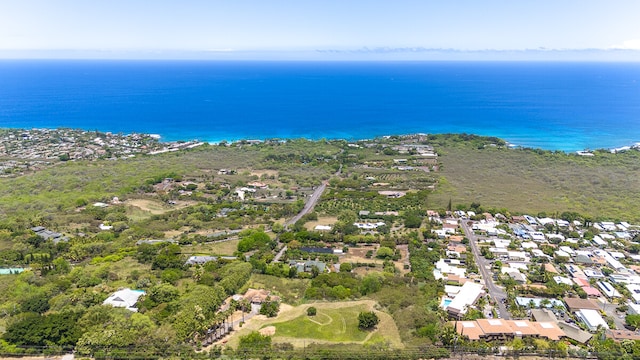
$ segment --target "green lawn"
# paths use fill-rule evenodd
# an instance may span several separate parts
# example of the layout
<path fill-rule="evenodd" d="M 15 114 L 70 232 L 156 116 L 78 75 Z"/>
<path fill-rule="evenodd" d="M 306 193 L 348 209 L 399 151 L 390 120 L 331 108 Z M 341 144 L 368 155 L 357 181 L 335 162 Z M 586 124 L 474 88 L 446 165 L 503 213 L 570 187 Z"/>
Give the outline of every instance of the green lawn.
<path fill-rule="evenodd" d="M 278 323 L 270 324 L 276 327 L 276 335 L 280 337 L 288 337 L 314 339 L 339 342 L 360 342 L 365 340 L 369 332 L 358 329 L 358 313 L 368 310 L 366 305 L 359 305 L 357 306 L 345 307 L 333 309 L 318 308 L 316 316 L 308 316 L 304 314 L 292 320 Z"/>

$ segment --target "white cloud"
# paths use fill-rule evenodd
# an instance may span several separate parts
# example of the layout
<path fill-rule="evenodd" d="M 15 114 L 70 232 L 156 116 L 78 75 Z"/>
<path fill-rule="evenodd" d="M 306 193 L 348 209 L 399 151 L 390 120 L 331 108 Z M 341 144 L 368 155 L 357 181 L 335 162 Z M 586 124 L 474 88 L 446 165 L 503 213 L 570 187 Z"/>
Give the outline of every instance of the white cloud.
<path fill-rule="evenodd" d="M 630 40 L 627 40 L 619 44 L 614 45 L 610 46 L 610 49 L 614 49 L 635 50 L 640 50 L 640 39 L 634 39 Z"/>

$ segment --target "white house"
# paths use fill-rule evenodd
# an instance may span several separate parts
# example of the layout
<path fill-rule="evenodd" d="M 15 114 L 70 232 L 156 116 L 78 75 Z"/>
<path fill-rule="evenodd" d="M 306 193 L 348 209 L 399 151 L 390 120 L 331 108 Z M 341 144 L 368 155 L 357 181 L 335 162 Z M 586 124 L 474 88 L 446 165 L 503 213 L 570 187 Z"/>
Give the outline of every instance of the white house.
<path fill-rule="evenodd" d="M 600 236 L 596 235 L 593 239 L 594 244 L 598 246 L 606 246 L 608 243 L 601 238 Z"/>
<path fill-rule="evenodd" d="M 530 232 L 528 233 L 530 237 L 533 241 L 540 242 L 544 242 L 546 239 L 544 233 L 540 232 L 537 232 L 533 231 L 535 232 Z"/>
<path fill-rule="evenodd" d="M 122 307 L 128 310 L 132 311 L 137 312 L 135 305 L 140 297 L 146 293 L 142 290 L 133 290 L 129 288 L 125 288 L 117 291 L 110 295 L 103 303 L 103 305 L 110 305 L 114 307 Z"/>
<path fill-rule="evenodd" d="M 605 295 L 610 298 L 620 298 L 621 296 L 620 294 L 610 283 L 602 281 L 598 281 L 597 284 L 598 286 Z"/>
<path fill-rule="evenodd" d="M 482 285 L 471 282 L 466 282 L 452 301 L 444 308 L 450 314 L 459 318 L 460 318 L 467 312 L 467 308 L 473 305 L 484 292 Z"/>
<path fill-rule="evenodd" d="M 553 279 L 557 284 L 564 284 L 569 286 L 573 286 L 573 282 L 569 278 L 562 276 L 554 276 Z"/>
<path fill-rule="evenodd" d="M 626 287 L 628 289 L 635 304 L 640 304 L 640 285 L 634 284 L 627 284 Z"/>
<path fill-rule="evenodd" d="M 599 325 L 606 329 L 610 329 L 609 328 L 606 322 L 598 312 L 597 310 L 589 309 L 581 309 L 576 312 L 576 314 L 585 324 L 590 331 L 596 331 Z"/>
<path fill-rule="evenodd" d="M 464 278 L 466 273 L 466 268 L 455 266 L 461 263 L 457 260 L 453 259 L 449 260 L 441 259 L 435 263 L 434 276 L 437 279 L 444 278 L 446 274 L 452 274 Z"/>

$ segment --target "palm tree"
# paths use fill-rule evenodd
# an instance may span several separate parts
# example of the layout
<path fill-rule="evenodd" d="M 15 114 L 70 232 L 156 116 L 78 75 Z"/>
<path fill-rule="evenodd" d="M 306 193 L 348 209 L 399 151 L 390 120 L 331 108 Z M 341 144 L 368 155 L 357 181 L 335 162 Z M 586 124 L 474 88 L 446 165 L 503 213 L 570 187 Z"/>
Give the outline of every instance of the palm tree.
<path fill-rule="evenodd" d="M 551 301 L 549 299 L 545 298 L 541 300 L 540 305 L 543 307 L 548 308 L 551 303 Z"/>

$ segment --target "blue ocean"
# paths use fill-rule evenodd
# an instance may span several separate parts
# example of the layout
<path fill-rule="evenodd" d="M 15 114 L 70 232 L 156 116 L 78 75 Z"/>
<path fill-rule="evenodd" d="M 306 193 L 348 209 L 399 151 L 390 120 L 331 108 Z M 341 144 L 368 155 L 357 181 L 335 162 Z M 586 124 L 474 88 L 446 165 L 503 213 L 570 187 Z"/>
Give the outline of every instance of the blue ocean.
<path fill-rule="evenodd" d="M 515 145 L 565 151 L 626 146 L 640 142 L 640 63 L 494 62 L 226 62 L 204 61 L 86 61 L 0 60 L 0 128 L 48 128 L 63 127 L 124 133 L 139 132 L 158 134 L 165 140 L 198 140 L 214 142 L 225 140 L 279 138 L 326 138 L 361 139 L 384 135 L 416 133 L 470 133 L 500 137 Z"/>

